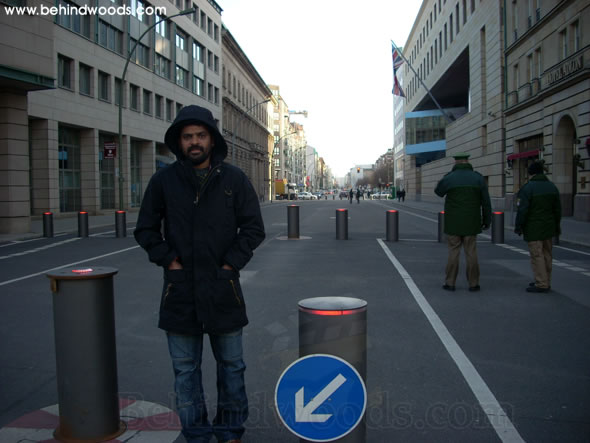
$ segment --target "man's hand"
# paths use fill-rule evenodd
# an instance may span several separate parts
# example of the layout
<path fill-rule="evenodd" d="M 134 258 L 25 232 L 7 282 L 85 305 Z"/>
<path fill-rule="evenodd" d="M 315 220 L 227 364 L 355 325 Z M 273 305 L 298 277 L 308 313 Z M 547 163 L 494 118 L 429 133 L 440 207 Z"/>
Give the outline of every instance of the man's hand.
<path fill-rule="evenodd" d="M 234 268 L 231 266 L 227 264 L 223 264 L 222 269 L 232 271 L 234 271 Z"/>
<path fill-rule="evenodd" d="M 489 229 L 490 225 L 488 224 L 482 224 L 482 229 L 485 230 Z"/>
<path fill-rule="evenodd" d="M 183 268 L 179 261 L 177 256 L 170 264 L 169 263 L 168 270 L 182 270 Z"/>

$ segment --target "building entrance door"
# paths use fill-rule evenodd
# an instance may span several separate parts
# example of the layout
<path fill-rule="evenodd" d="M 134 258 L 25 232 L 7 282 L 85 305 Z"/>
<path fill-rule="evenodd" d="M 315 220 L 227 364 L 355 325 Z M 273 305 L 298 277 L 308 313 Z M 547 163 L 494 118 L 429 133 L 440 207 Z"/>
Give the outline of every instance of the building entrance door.
<path fill-rule="evenodd" d="M 562 213 L 563 216 L 572 216 L 574 209 L 574 200 L 576 192 L 577 173 L 574 161 L 576 133 L 575 125 L 569 116 L 565 116 L 559 121 L 553 142 L 553 180 L 558 188 L 561 197 Z"/>

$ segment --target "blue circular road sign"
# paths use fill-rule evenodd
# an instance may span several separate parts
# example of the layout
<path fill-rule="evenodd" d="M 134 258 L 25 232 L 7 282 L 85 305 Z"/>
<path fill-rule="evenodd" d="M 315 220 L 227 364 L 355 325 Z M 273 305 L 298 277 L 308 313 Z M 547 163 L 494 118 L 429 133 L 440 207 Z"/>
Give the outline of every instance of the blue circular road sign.
<path fill-rule="evenodd" d="M 329 442 L 340 438 L 351 432 L 364 416 L 367 399 L 366 389 L 363 380 L 354 367 L 344 360 L 336 356 L 324 354 L 314 354 L 300 358 L 287 367 L 278 380 L 275 393 L 275 406 L 283 423 L 293 433 L 301 438 L 316 442 Z"/>

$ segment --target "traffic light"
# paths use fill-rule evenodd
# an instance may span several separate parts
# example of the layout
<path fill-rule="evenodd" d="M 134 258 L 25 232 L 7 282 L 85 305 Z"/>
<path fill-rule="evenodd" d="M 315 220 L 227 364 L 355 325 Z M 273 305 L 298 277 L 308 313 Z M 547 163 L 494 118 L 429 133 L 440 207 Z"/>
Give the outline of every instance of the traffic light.
<path fill-rule="evenodd" d="M 357 173 L 360 173 L 360 167 L 357 167 Z"/>

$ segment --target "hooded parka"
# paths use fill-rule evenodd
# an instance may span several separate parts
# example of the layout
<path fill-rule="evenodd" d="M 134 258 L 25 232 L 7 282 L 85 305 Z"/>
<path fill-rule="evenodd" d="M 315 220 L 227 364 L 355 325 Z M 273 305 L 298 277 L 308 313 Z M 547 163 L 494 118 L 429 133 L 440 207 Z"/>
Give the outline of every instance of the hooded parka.
<path fill-rule="evenodd" d="M 177 156 L 177 161 L 155 173 L 146 188 L 134 233 L 137 242 L 147 251 L 150 261 L 163 268 L 164 284 L 160 307 L 159 327 L 167 331 L 183 334 L 222 333 L 239 329 L 248 323 L 244 299 L 239 280 L 239 272 L 253 256 L 253 250 L 266 238 L 257 196 L 246 175 L 238 168 L 224 162 L 228 149 L 209 110 L 196 106 L 187 106 L 180 111 L 165 136 L 166 145 Z M 201 124 L 207 126 L 214 141 L 211 157 L 211 165 L 206 177 L 200 186 L 192 164 L 183 154 L 179 142 L 181 128 L 191 124 Z M 175 258 L 183 265 L 183 270 L 169 270 L 168 266 Z M 224 264 L 230 265 L 234 270 L 221 269 Z M 161 229 L 164 224 L 163 236 Z"/>

